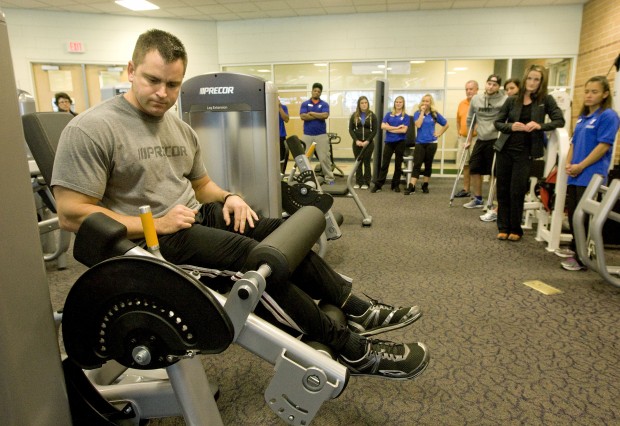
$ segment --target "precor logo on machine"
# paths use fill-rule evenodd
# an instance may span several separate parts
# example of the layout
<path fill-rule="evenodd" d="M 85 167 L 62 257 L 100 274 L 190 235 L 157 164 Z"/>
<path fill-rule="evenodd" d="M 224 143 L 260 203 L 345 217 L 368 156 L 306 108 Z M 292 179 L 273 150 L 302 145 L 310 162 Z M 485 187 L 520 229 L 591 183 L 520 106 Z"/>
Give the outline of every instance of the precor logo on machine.
<path fill-rule="evenodd" d="M 202 95 L 211 94 L 209 95 L 222 94 L 233 94 L 234 92 L 234 87 L 230 86 L 231 87 L 201 87 L 199 90 L 199 94 Z"/>

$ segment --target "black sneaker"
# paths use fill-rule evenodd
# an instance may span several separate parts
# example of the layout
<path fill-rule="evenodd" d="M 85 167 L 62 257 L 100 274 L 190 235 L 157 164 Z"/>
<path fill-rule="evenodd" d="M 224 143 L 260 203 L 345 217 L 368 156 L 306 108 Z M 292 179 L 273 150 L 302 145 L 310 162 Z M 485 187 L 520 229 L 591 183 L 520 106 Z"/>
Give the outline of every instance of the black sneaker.
<path fill-rule="evenodd" d="M 472 194 L 471 193 L 466 191 L 463 189 L 453 196 L 456 198 L 461 198 L 468 197 Z"/>
<path fill-rule="evenodd" d="M 367 350 L 364 356 L 357 360 L 350 360 L 340 355 L 340 362 L 349 369 L 351 375 L 368 376 L 374 376 L 397 380 L 406 380 L 415 378 L 423 372 L 429 363 L 430 357 L 427 347 L 423 343 L 419 343 L 398 344 L 393 342 L 373 339 L 367 339 Z"/>
<path fill-rule="evenodd" d="M 423 183 L 422 188 L 422 192 L 425 193 L 429 193 L 428 184 L 429 183 Z"/>
<path fill-rule="evenodd" d="M 381 192 L 382 191 L 381 186 L 379 186 L 375 185 L 375 187 L 374 185 L 370 192 L 373 193 Z"/>
<path fill-rule="evenodd" d="M 399 187 L 394 187 L 393 186 L 392 191 L 396 193 L 400 193 L 401 192 Z"/>
<path fill-rule="evenodd" d="M 410 194 L 415 192 L 415 186 L 411 184 L 410 183 L 406 189 L 405 188 L 404 195 L 410 195 Z"/>
<path fill-rule="evenodd" d="M 363 336 L 367 336 L 401 328 L 410 324 L 417 320 L 422 314 L 419 306 L 405 307 L 396 307 L 382 303 L 374 299 L 370 299 L 371 306 L 367 309 L 365 313 L 359 316 L 347 315 L 347 320 L 349 328 L 353 331 Z"/>

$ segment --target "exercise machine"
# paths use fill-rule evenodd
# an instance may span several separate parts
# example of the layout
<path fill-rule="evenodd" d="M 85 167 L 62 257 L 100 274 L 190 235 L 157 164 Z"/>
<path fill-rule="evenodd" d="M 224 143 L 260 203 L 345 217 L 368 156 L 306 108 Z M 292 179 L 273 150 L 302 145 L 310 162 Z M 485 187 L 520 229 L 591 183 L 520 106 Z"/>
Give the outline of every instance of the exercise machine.
<path fill-rule="evenodd" d="M 347 196 L 353 198 L 362 216 L 362 226 L 367 227 L 372 226 L 372 216 L 369 215 L 353 186 L 353 181 L 356 171 L 360 167 L 364 153 L 367 147 L 362 150 L 356 159 L 353 167 L 347 177 L 346 185 L 321 185 L 315 174 L 311 168 L 308 155 L 304 152 L 302 143 L 297 136 L 292 136 L 286 140 L 289 150 L 293 155 L 295 159 L 295 166 L 289 175 L 288 181 L 290 185 L 294 182 L 306 185 L 310 184 L 314 188 L 320 192 L 335 196 Z M 332 222 L 328 218 L 328 229 Z M 330 237 L 329 232 L 326 239 L 336 239 Z M 299 170 L 298 175 L 295 170 Z M 339 224 L 343 223 L 340 220 Z"/>
<path fill-rule="evenodd" d="M 65 362 L 74 418 L 85 421 L 106 416 L 115 419 L 132 417 L 137 420 L 181 414 L 189 425 L 222 425 L 208 379 L 197 355 L 223 352 L 234 342 L 274 365 L 275 373 L 265 392 L 265 403 L 287 424 L 308 426 L 324 401 L 340 396 L 348 381 L 348 369 L 329 357 L 252 314 L 266 285 L 267 278 L 277 283 L 287 279 L 323 231 L 325 224 L 323 213 L 315 207 L 304 207 L 286 221 L 250 253 L 244 269 L 248 271 L 234 285 L 227 297 L 210 290 L 199 280 L 200 274 L 195 271 L 189 272 L 169 263 L 126 239 L 126 227 L 102 214 L 96 213 L 86 219 L 77 233 L 74 252 L 77 260 L 92 267 L 80 277 L 69 292 L 63 311 L 63 338 L 68 358 Z M 95 394 L 106 397 L 99 403 L 109 406 L 101 414 L 90 409 L 100 405 L 93 402 L 91 385 L 80 378 L 82 369 L 98 369 L 90 378 L 117 377 L 126 368 L 141 370 L 165 369 L 160 378 L 140 383 L 97 385 Z M 147 236 L 148 245 L 157 244 L 153 227 Z M 112 367 L 105 370 L 99 369 L 109 361 Z"/>
<path fill-rule="evenodd" d="M 48 184 L 51 180 L 55 153 L 61 133 L 73 117 L 70 113 L 59 112 L 33 112 L 22 115 L 22 120 L 24 136 L 32 156 L 33 160 L 28 160 L 33 186 L 33 191 L 38 202 L 37 209 L 40 220 L 38 224 L 43 244 L 45 262 L 56 260 L 58 269 L 64 269 L 67 265 L 67 257 L 72 235 L 70 232 L 60 229 L 58 220 L 55 200 Z"/>
<path fill-rule="evenodd" d="M 3 94 L 0 103 L 3 116 L 0 135 L 2 154 L 0 158 L 0 172 L 3 184 L 0 188 L 0 232 L 2 239 L 0 250 L 0 280 L 2 287 L 2 296 L 0 300 L 0 360 L 0 376 L 0 391 L 4 397 L 3 407 L 0 411 L 0 424 L 7 426 L 28 425 L 50 426 L 71 424 L 67 394 L 64 380 L 42 251 L 24 139 L 23 128 L 21 123 L 7 28 L 4 14 L 0 10 L 0 90 Z"/>
<path fill-rule="evenodd" d="M 589 183 L 573 214 L 573 225 L 575 242 L 579 259 L 589 268 L 599 273 L 605 281 L 620 288 L 620 266 L 608 266 L 605 254 L 603 231 L 606 221 L 620 222 L 620 213 L 613 211 L 615 205 L 620 199 L 620 180 L 616 179 L 611 182 L 608 187 L 603 185 L 603 176 L 595 174 Z M 585 224 L 586 218 L 589 224 L 587 230 Z"/>
<path fill-rule="evenodd" d="M 329 143 L 330 151 L 330 160 L 332 164 L 332 171 L 334 175 L 340 177 L 344 177 L 345 175 L 343 170 L 337 166 L 334 160 L 333 149 L 333 145 L 340 144 L 342 138 L 336 133 L 328 132 L 327 135 Z M 320 163 L 314 169 L 316 175 L 324 177 Z M 315 151 L 317 159 L 319 158 Z"/>
<path fill-rule="evenodd" d="M 367 147 L 362 150 L 356 159 L 352 169 L 347 177 L 346 186 L 338 185 L 320 185 L 320 183 L 310 168 L 309 157 L 303 150 L 303 144 L 295 135 L 286 140 L 289 145 L 289 149 L 296 159 L 295 165 L 288 178 L 289 185 L 294 182 L 305 184 L 310 184 L 319 191 L 334 196 L 347 196 L 352 198 L 355 202 L 362 215 L 362 226 L 367 227 L 372 226 L 372 216 L 368 213 L 353 186 L 353 179 L 357 170 L 361 164 L 363 156 Z M 300 171 L 296 175 L 296 170 Z M 343 222 L 339 220 L 339 225 Z M 291 144 L 294 146 L 292 149 Z"/>
<path fill-rule="evenodd" d="M 566 190 L 568 176 L 564 167 L 557 167 L 557 178 L 555 188 L 555 196 L 552 211 L 548 212 L 540 201 L 536 207 L 536 218 L 537 222 L 536 239 L 538 241 L 547 243 L 546 250 L 552 252 L 558 249 L 561 242 L 569 242 L 572 238 L 571 234 L 561 232 L 562 230 L 565 214 L 564 212 L 565 208 Z M 552 169 L 557 165 L 561 165 L 566 164 L 566 158 L 570 144 L 567 130 L 564 128 L 559 128 L 548 134 L 549 139 L 545 155 L 545 163 L 543 176 L 548 176 Z"/>
<path fill-rule="evenodd" d="M 198 136 L 203 160 L 211 178 L 224 189 L 241 195 L 260 216 L 278 218 L 282 215 L 281 204 L 278 111 L 277 89 L 272 83 L 260 78 L 243 74 L 221 72 L 206 74 L 191 78 L 183 83 L 179 100 L 181 117 L 195 130 Z"/>
<path fill-rule="evenodd" d="M 288 184 L 285 181 L 282 185 L 289 200 L 293 199 L 300 205 L 310 205 L 316 202 L 312 200 L 318 196 L 313 194 L 325 195 L 324 191 L 311 167 L 309 159 L 314 149 L 314 146 L 309 147 L 309 153 L 305 153 L 302 142 L 298 137 L 293 135 L 287 138 L 285 142 L 294 159 L 294 166 L 289 175 Z M 326 251 L 326 241 L 340 238 L 343 235 L 339 225 L 343 222 L 335 214 L 330 205 L 330 207 L 325 214 L 326 225 L 325 230 L 319 241 L 319 255 L 323 256 Z M 290 190 L 288 186 L 293 186 Z M 296 191 L 299 195 L 295 196 Z"/>

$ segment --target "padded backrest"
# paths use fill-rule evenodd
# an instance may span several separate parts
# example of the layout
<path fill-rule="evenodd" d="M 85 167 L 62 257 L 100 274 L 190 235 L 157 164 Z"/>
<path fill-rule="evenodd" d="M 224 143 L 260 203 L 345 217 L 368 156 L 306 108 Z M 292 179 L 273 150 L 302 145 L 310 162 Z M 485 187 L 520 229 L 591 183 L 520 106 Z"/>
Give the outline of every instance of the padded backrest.
<path fill-rule="evenodd" d="M 34 159 L 44 179 L 47 183 L 51 182 L 52 172 L 55 154 L 61 133 L 66 126 L 73 117 L 71 114 L 62 112 L 37 112 L 23 115 L 22 118 L 25 138 Z"/>

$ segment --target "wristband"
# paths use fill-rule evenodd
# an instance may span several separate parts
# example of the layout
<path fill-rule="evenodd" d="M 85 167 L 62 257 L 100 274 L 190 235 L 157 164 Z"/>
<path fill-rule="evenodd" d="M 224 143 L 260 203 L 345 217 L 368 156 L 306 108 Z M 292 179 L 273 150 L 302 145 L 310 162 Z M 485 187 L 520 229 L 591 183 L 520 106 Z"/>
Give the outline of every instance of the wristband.
<path fill-rule="evenodd" d="M 224 198 L 224 204 L 225 204 L 228 198 L 232 196 L 236 196 L 241 198 L 238 194 L 234 193 L 231 193 L 227 194 Z"/>

